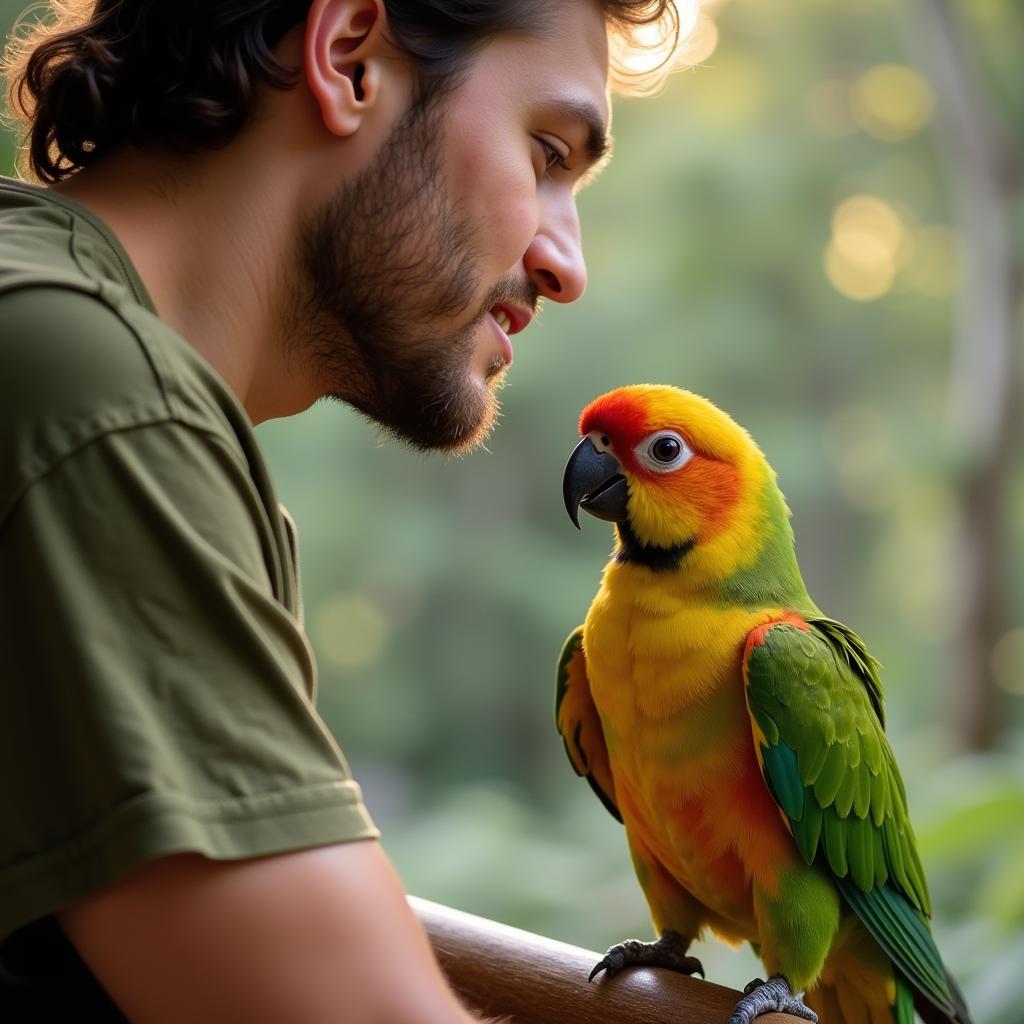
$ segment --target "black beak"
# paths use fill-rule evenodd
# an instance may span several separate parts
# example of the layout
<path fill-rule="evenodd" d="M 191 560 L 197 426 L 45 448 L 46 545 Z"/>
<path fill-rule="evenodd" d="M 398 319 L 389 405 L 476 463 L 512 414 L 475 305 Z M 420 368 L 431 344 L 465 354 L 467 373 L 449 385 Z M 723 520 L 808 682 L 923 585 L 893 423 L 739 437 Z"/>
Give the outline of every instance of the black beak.
<path fill-rule="evenodd" d="M 578 508 L 582 507 L 587 513 L 605 521 L 623 522 L 627 517 L 628 486 L 618 461 L 610 451 L 599 451 L 589 437 L 584 437 L 574 450 L 566 466 L 563 481 L 563 495 L 568 516 L 579 530 Z"/>

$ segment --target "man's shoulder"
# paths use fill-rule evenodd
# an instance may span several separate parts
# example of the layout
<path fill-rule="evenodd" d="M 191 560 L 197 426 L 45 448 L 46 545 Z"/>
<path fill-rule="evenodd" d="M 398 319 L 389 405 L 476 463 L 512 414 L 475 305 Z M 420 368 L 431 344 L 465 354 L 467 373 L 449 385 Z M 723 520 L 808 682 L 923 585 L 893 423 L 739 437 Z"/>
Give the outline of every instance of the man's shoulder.
<path fill-rule="evenodd" d="M 173 422 L 234 440 L 238 433 L 218 412 L 219 396 L 202 397 L 207 384 L 189 361 L 187 346 L 148 312 L 117 309 L 83 288 L 44 282 L 0 292 L 0 454 L 0 505 L 76 451 L 112 432 Z"/>
<path fill-rule="evenodd" d="M 163 414 L 216 432 L 233 431 L 239 420 L 236 404 L 220 379 L 188 343 L 158 318 L 146 289 L 116 237 L 89 210 L 60 193 L 0 177 L 0 371 L 0 399 L 11 389 L 39 385 L 50 401 L 39 407 L 48 408 L 68 393 L 58 385 L 65 378 L 75 382 L 72 394 L 79 404 L 102 405 L 110 417 L 118 407 L 125 423 L 149 421 Z"/>
<path fill-rule="evenodd" d="M 0 422 L 10 429 L 20 418 L 73 417 L 98 421 L 114 415 L 119 409 L 121 420 L 110 426 L 121 426 L 168 416 L 169 412 L 158 377 L 141 338 L 120 313 L 85 288 L 45 281 L 0 292 Z M 10 436 L 9 429 L 0 429 L 0 436 Z"/>

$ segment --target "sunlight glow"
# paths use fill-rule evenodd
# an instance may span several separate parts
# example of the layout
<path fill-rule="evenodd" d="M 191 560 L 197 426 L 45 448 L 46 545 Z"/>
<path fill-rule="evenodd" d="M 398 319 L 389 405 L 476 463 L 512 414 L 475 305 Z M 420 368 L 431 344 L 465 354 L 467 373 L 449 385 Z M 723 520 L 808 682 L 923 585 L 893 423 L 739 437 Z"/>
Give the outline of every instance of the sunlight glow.
<path fill-rule="evenodd" d="M 698 24 L 700 13 L 700 0 L 678 0 L 676 6 L 679 18 L 679 35 L 673 53 L 673 40 L 665 37 L 665 24 L 640 25 L 632 34 L 632 38 L 627 44 L 623 41 L 612 41 L 616 51 L 616 62 L 631 74 L 644 75 L 667 64 L 674 66 L 683 63 L 692 63 L 687 52 L 690 38 Z"/>
<path fill-rule="evenodd" d="M 698 65 L 709 59 L 716 49 L 719 41 L 719 31 L 716 23 L 709 17 L 702 13 L 698 18 L 694 27 L 681 48 L 680 55 L 680 62 L 686 65 Z"/>
<path fill-rule="evenodd" d="M 715 58 L 700 73 L 693 76 L 682 93 L 683 101 L 703 120 L 729 131 L 740 129 L 751 122 L 762 109 L 767 95 L 766 72 L 763 66 L 743 52 L 732 47 L 716 54 Z"/>
<path fill-rule="evenodd" d="M 686 38 L 692 33 L 698 21 L 701 5 L 700 0 L 677 0 L 676 6 L 679 16 L 679 30 L 680 38 Z"/>

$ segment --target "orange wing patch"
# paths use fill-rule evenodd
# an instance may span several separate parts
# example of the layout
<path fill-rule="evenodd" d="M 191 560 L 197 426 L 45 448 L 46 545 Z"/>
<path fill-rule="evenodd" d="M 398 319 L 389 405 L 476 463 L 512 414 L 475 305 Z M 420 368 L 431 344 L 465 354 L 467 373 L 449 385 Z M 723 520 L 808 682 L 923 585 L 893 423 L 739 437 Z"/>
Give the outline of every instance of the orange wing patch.
<path fill-rule="evenodd" d="M 556 699 L 556 725 L 563 739 L 568 757 L 578 775 L 585 777 L 602 803 L 617 820 L 622 821 L 616 802 L 615 787 L 601 721 L 591 696 L 582 639 L 584 629 L 581 625 L 567 640 L 558 664 Z"/>

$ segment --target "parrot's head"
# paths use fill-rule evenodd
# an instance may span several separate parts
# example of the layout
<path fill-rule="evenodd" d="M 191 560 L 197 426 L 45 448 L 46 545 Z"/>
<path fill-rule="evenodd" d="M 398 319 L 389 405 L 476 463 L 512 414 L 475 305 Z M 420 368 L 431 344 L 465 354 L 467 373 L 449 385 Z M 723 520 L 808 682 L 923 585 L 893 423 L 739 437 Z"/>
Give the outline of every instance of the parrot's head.
<path fill-rule="evenodd" d="M 566 510 L 578 528 L 578 509 L 618 525 L 618 560 L 643 564 L 653 569 L 700 568 L 714 576 L 724 576 L 752 563 L 773 534 L 792 550 L 788 513 L 769 464 L 749 434 L 726 414 L 701 396 L 671 386 L 639 385 L 618 388 L 596 399 L 582 412 L 579 427 L 582 437 L 567 464 L 563 484 Z"/>

